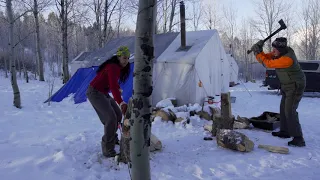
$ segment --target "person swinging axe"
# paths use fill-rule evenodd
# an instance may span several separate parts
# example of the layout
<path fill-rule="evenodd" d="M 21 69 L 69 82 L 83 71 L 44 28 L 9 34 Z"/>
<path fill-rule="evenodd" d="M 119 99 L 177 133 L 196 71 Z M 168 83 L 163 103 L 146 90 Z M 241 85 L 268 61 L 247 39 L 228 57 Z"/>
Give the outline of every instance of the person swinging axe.
<path fill-rule="evenodd" d="M 279 79 L 281 88 L 281 94 L 282 96 L 280 106 L 280 131 L 276 132 L 272 132 L 272 135 L 282 138 L 289 138 L 293 137 L 293 139 L 288 142 L 288 146 L 296 146 L 301 147 L 306 146 L 303 136 L 302 130 L 300 125 L 298 112 L 296 111 L 301 100 L 305 89 L 306 83 L 306 78 L 304 73 L 301 69 L 294 51 L 291 47 L 287 46 L 287 39 L 284 37 L 280 37 L 275 39 L 272 43 L 273 50 L 269 53 L 264 53 L 263 50 L 264 41 L 262 39 L 253 45 L 251 49 L 254 53 L 257 61 L 263 65 L 268 68 L 275 68 L 275 70 Z"/>

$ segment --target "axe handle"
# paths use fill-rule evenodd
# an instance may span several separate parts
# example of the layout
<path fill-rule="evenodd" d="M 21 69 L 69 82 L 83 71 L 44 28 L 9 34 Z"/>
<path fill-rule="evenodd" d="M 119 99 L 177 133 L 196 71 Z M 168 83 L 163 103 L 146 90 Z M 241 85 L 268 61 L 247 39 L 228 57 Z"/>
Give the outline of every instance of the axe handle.
<path fill-rule="evenodd" d="M 268 36 L 268 37 L 263 40 L 265 42 L 271 38 L 273 36 L 282 30 L 286 28 L 281 27 L 279 28 L 274 32 Z M 247 54 L 249 54 L 253 51 L 251 50 L 249 50 L 248 49 Z"/>

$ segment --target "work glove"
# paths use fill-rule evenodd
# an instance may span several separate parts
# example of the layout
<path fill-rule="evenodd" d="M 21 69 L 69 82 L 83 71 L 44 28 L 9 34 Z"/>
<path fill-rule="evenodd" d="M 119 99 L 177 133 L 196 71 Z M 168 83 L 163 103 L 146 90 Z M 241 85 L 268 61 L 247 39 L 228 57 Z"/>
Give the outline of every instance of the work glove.
<path fill-rule="evenodd" d="M 262 40 L 259 41 L 252 46 L 251 49 L 254 53 L 256 55 L 262 52 L 263 50 L 264 41 Z"/>
<path fill-rule="evenodd" d="M 123 101 L 120 105 L 120 108 L 123 115 L 125 115 L 127 110 L 127 104 L 124 102 Z"/>
<path fill-rule="evenodd" d="M 263 40 L 259 40 L 256 44 L 262 48 L 264 45 L 264 41 Z"/>

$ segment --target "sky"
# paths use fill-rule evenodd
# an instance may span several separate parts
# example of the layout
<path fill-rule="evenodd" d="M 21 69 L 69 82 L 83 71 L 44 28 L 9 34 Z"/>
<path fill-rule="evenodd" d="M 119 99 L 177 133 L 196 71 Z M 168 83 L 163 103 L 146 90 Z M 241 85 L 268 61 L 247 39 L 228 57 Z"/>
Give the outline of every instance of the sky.
<path fill-rule="evenodd" d="M 223 6 L 230 6 L 230 5 L 235 9 L 239 19 L 250 17 L 254 17 L 255 15 L 255 7 L 254 2 L 264 1 L 262 0 L 204 0 L 202 1 L 206 4 L 211 4 L 213 5 L 215 3 L 219 5 L 221 8 L 221 4 Z M 297 7 L 301 5 L 302 0 L 274 0 L 277 1 L 284 1 L 292 3 L 290 4 L 295 4 Z M 1 5 L 5 5 L 2 3 L 0 4 L 0 10 L 3 11 L 4 11 L 4 7 L 2 6 Z M 55 6 L 51 8 L 55 10 Z M 134 19 L 136 19 L 136 17 L 131 17 Z M 44 13 L 47 14 L 49 13 Z"/>
<path fill-rule="evenodd" d="M 235 10 L 236 16 L 237 14 L 237 25 L 240 29 L 242 19 L 254 18 L 256 15 L 256 7 L 254 3 L 257 2 L 261 2 L 264 0 L 203 0 L 204 4 L 210 4 L 212 5 L 217 4 L 219 8 L 220 12 L 222 12 L 222 7 L 230 7 Z M 129 16 L 131 17 L 127 17 L 126 22 L 124 24 L 126 28 L 135 29 L 136 27 L 135 23 L 137 17 L 135 16 Z M 299 8 L 302 4 L 303 0 L 274 0 L 277 2 L 282 1 L 286 2 L 290 2 L 291 5 L 293 5 L 293 9 L 299 9 Z M 297 17 L 300 13 L 294 13 L 292 14 L 293 16 L 296 23 L 297 21 L 296 25 L 299 25 L 299 18 Z M 54 6 L 50 8 L 45 13 L 45 17 L 46 17 L 48 13 L 52 10 L 56 11 L 56 7 Z M 191 9 L 190 5 L 186 4 L 188 5 L 187 9 Z M 4 8 L 0 6 L 0 9 L 4 10 Z M 191 15 L 187 13 L 186 15 L 190 17 Z M 190 28 L 186 30 L 192 30 Z"/>

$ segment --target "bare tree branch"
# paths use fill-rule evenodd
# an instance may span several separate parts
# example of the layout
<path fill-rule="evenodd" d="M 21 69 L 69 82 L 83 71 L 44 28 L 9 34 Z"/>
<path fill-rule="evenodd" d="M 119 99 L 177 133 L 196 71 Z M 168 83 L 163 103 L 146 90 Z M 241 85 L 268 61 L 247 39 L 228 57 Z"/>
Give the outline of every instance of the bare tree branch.
<path fill-rule="evenodd" d="M 24 37 L 25 38 L 19 39 L 19 41 L 13 46 L 14 48 L 18 45 L 23 41 L 29 37 L 29 36 L 35 32 L 35 30 L 30 32 Z"/>
<path fill-rule="evenodd" d="M 30 12 L 32 12 L 32 10 L 29 10 L 25 11 L 25 12 L 21 14 L 12 21 L 14 22 L 19 19 L 26 14 Z"/>

